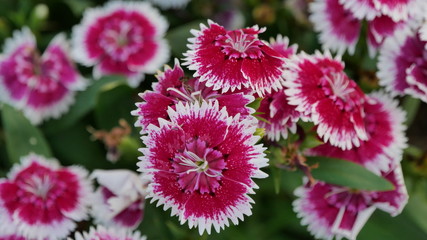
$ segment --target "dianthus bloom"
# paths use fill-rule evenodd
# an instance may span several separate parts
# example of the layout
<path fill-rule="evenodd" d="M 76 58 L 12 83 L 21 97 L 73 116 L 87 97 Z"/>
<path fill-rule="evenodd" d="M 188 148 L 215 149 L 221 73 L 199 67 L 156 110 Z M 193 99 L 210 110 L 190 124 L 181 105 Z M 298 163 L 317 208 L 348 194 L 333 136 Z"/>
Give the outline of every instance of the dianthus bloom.
<path fill-rule="evenodd" d="M 210 102 L 202 101 L 195 103 L 178 102 L 175 109 L 168 108 L 169 121 L 160 118 L 160 126 L 150 125 L 148 129 L 148 136 L 142 136 L 145 147 L 141 151 L 144 155 L 138 165 L 147 178 L 152 181 L 149 185 L 147 198 L 151 197 L 152 201 L 158 201 L 158 205 L 164 205 L 164 209 L 172 208 L 171 215 L 178 215 L 182 225 L 188 220 L 189 228 L 198 227 L 200 235 L 206 230 L 210 235 L 212 225 L 217 232 L 229 225 L 229 220 L 238 225 L 238 219 L 243 220 L 244 215 L 250 215 L 253 201 L 248 195 L 254 193 L 253 189 L 258 187 L 251 178 L 264 178 L 268 176 L 259 169 L 267 165 L 263 146 L 257 144 L 259 137 L 253 135 L 256 129 L 256 120 L 252 118 L 240 119 L 239 115 L 230 118 L 225 108 L 220 109 L 217 101 Z"/>
<path fill-rule="evenodd" d="M 308 225 L 308 229 L 316 238 L 327 239 L 340 239 L 344 237 L 349 239 L 354 240 L 359 232 L 371 215 L 377 208 L 389 213 L 394 217 L 399 214 L 407 203 L 408 197 L 401 170 L 400 165 L 397 165 L 392 171 L 381 174 L 394 185 L 395 189 L 390 191 L 374 191 L 356 190 L 345 187 L 330 184 L 322 182 L 317 182 L 313 187 L 302 186 L 296 189 L 295 193 L 298 198 L 293 202 L 294 210 L 302 220 L 302 225 Z"/>
<path fill-rule="evenodd" d="M 149 0 L 149 1 L 163 9 L 169 9 L 173 8 L 174 9 L 185 8 L 186 6 L 190 1 L 191 0 Z"/>
<path fill-rule="evenodd" d="M 200 26 L 201 30 L 193 30 L 192 32 L 195 37 L 189 39 L 189 49 L 185 54 L 185 65 L 189 65 L 189 70 L 196 70 L 195 77 L 200 77 L 200 82 L 206 82 L 206 86 L 211 87 L 215 90 L 221 89 L 223 93 L 229 91 L 233 92 L 237 89 L 246 88 L 250 88 L 254 90 L 261 96 L 274 90 L 281 89 L 283 81 L 282 76 L 284 68 L 284 60 L 281 54 L 280 54 L 258 38 L 258 34 L 264 32 L 264 28 L 260 29 L 256 26 L 249 28 L 240 29 L 228 31 L 223 27 L 209 20 L 209 28 L 202 24 Z"/>
<path fill-rule="evenodd" d="M 95 170 L 92 175 L 100 185 L 95 194 L 94 200 L 92 203 L 92 214 L 97 222 L 103 225 L 127 228 L 132 229 L 138 226 L 143 219 L 145 198 L 147 183 L 142 181 L 138 175 L 128 170 Z"/>
<path fill-rule="evenodd" d="M 8 235 L 0 235 L 0 240 L 28 240 L 22 236 L 14 234 L 10 234 Z"/>
<path fill-rule="evenodd" d="M 310 10 L 311 12 L 310 19 L 313 24 L 316 31 L 320 32 L 320 41 L 325 49 L 329 49 L 335 51 L 341 55 L 348 49 L 349 54 L 354 54 L 356 44 L 357 44 L 362 25 L 362 19 L 357 18 L 359 11 L 352 11 L 353 8 L 345 9 L 346 4 L 341 3 L 344 1 L 334 0 L 316 0 L 310 4 Z M 403 27 L 404 23 L 402 20 L 395 20 L 390 16 L 378 12 L 371 18 L 367 19 L 368 28 L 367 29 L 367 41 L 370 55 L 374 56 L 378 48 L 383 42 L 385 37 L 390 36 L 398 29 Z M 359 10 L 359 8 L 355 7 L 354 8 L 355 9 Z M 352 2 L 360 2 L 357 0 Z M 353 1 L 347 1 L 347 3 Z"/>
<path fill-rule="evenodd" d="M 144 102 L 137 103 L 138 109 L 132 112 L 133 115 L 138 116 L 138 120 L 135 126 L 141 126 L 144 132 L 150 123 L 159 127 L 158 118 L 168 119 L 167 109 L 170 107 L 174 108 L 176 103 L 181 101 L 186 102 L 198 102 L 202 100 L 211 101 L 218 101 L 220 108 L 226 107 L 228 113 L 231 117 L 239 113 L 242 118 L 247 117 L 255 111 L 247 106 L 245 106 L 254 100 L 251 91 L 240 91 L 232 93 L 228 92 L 222 94 L 211 87 L 207 87 L 204 82 L 200 82 L 198 78 L 189 79 L 185 77 L 184 72 L 177 59 L 173 69 L 166 65 L 164 72 L 161 72 L 156 76 L 159 82 L 153 83 L 153 91 L 146 91 L 140 95 Z"/>
<path fill-rule="evenodd" d="M 9 174 L 7 179 L 0 179 L 0 223 L 0 232 L 6 232 L 13 231 L 20 234 L 26 238 L 33 239 L 63 239 L 72 231 L 77 227 L 75 221 L 80 221 L 87 218 L 88 205 L 91 198 L 92 187 L 87 178 L 87 172 L 82 168 L 76 166 L 66 167 L 62 167 L 53 159 L 48 160 L 41 156 L 31 154 L 22 158 L 21 165 L 15 165 Z"/>
<path fill-rule="evenodd" d="M 67 111 L 74 101 L 75 91 L 84 89 L 86 85 L 85 81 L 81 76 L 70 59 L 68 55 L 69 48 L 64 35 L 60 34 L 55 37 L 41 56 L 37 50 L 36 39 L 32 33 L 27 27 L 19 31 L 15 31 L 12 38 L 6 40 L 3 55 L 0 61 L 0 98 L 17 108 L 23 110 L 24 115 L 34 124 L 39 124 L 44 120 L 50 118 L 57 118 Z"/>
<path fill-rule="evenodd" d="M 324 54 L 317 53 L 312 56 L 304 53 L 293 56 L 289 62 L 288 69 L 285 73 L 287 89 L 284 91 L 288 97 L 289 104 L 296 106 L 296 110 L 301 112 L 305 116 L 312 120 L 317 127 L 317 132 L 324 142 L 330 142 L 332 146 L 337 146 L 343 149 L 350 149 L 354 146 L 359 146 L 361 141 L 368 140 L 364 122 L 364 113 L 363 106 L 366 97 L 357 84 L 346 75 L 344 71 L 344 63 L 338 59 L 334 59 L 328 52 Z"/>
<path fill-rule="evenodd" d="M 273 91 L 269 94 L 266 94 L 261 101 L 260 106 L 256 112 L 263 113 L 257 116 L 265 120 L 258 122 L 259 127 L 265 129 L 267 138 L 272 141 L 279 141 L 281 136 L 286 139 L 288 135 L 288 130 L 293 133 L 295 133 L 297 128 L 296 123 L 300 117 L 300 112 L 296 111 L 294 105 L 289 105 L 288 102 L 287 97 L 282 89 L 277 91 Z M 275 38 L 270 38 L 270 46 L 285 58 L 291 58 L 296 52 L 298 47 L 296 44 L 289 46 L 289 38 L 279 35 Z"/>
<path fill-rule="evenodd" d="M 83 233 L 78 232 L 76 233 L 74 239 L 68 238 L 68 240 L 124 240 L 146 240 L 146 236 L 141 236 L 141 233 L 138 231 L 133 232 L 135 233 L 130 232 L 126 229 L 112 228 L 106 228 L 101 226 L 97 226 L 97 228 L 91 227 L 89 231 L 90 232 L 81 232 Z"/>
<path fill-rule="evenodd" d="M 158 68 L 168 60 L 170 52 L 169 47 L 165 39 L 163 38 L 168 26 L 166 19 L 154 8 L 149 4 L 145 2 L 137 2 L 111 1 L 104 6 L 87 10 L 84 14 L 82 23 L 73 29 L 73 57 L 79 62 L 87 66 L 91 66 L 95 65 L 94 70 L 95 77 L 111 74 L 122 74 L 128 77 L 128 84 L 135 87 L 144 79 L 144 73 L 155 73 L 156 69 Z"/>
<path fill-rule="evenodd" d="M 427 61 L 426 57 L 427 51 L 427 39 L 422 40 L 420 36 L 419 29 L 410 29 L 408 28 L 397 32 L 394 36 L 387 39 L 381 49 L 378 64 L 378 72 L 377 74 L 380 80 L 380 84 L 392 93 L 398 95 L 408 94 L 425 102 L 427 102 Z"/>
<path fill-rule="evenodd" d="M 333 157 L 349 160 L 364 166 L 375 173 L 386 172 L 390 171 L 391 167 L 398 165 L 402 158 L 403 150 L 406 146 L 406 138 L 404 134 L 406 128 L 404 124 L 405 117 L 405 113 L 398 107 L 398 103 L 383 93 L 373 93 L 369 95 L 369 100 L 364 103 L 365 115 L 364 120 L 369 140 L 360 143 L 360 146 L 349 150 L 345 150 L 332 146 L 328 142 L 322 145 L 308 150 L 309 155 L 315 155 Z"/>

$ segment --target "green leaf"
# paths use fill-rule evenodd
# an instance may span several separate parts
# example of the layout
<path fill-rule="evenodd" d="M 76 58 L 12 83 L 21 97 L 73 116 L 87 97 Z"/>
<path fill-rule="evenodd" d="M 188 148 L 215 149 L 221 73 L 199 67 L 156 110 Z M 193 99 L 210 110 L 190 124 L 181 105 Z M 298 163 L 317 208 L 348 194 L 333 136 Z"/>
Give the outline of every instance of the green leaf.
<path fill-rule="evenodd" d="M 421 101 L 418 99 L 414 98 L 410 96 L 406 96 L 404 99 L 402 106 L 403 108 L 406 112 L 406 119 L 405 124 L 406 126 L 410 126 L 415 118 L 419 108 Z"/>
<path fill-rule="evenodd" d="M 121 76 L 105 76 L 100 79 L 95 81 L 84 91 L 78 93 L 76 97 L 76 102 L 71 106 L 69 111 L 60 118 L 48 121 L 42 127 L 43 131 L 47 134 L 53 134 L 64 129 L 68 128 L 74 124 L 94 108 L 97 98 L 98 94 L 102 88 L 109 84 L 116 82 L 125 82 L 125 77 Z"/>
<path fill-rule="evenodd" d="M 258 110 L 259 106 L 260 108 L 261 100 L 262 102 L 263 98 L 256 98 L 256 99 L 247 105 L 247 107 L 253 108 L 255 111 Z"/>
<path fill-rule="evenodd" d="M 46 157 L 52 157 L 51 151 L 41 131 L 36 127 L 32 125 L 29 121 L 21 112 L 16 110 L 12 107 L 5 104 L 2 108 L 2 117 L 4 129 L 6 146 L 7 151 L 9 158 L 12 163 L 18 163 L 21 157 L 27 155 L 32 152 L 38 154 L 42 155 Z"/>
<path fill-rule="evenodd" d="M 318 139 L 317 135 L 311 134 L 310 135 L 306 135 L 306 136 L 300 146 L 300 150 L 308 149 L 316 147 L 325 143 Z"/>
<path fill-rule="evenodd" d="M 318 163 L 319 167 L 312 170 L 312 174 L 314 178 L 328 183 L 333 184 L 344 186 L 354 189 L 374 191 L 388 191 L 394 189 L 394 185 L 390 182 L 382 177 L 375 174 L 364 167 L 355 163 L 348 161 L 340 159 L 324 157 L 307 157 L 309 166 Z"/>
<path fill-rule="evenodd" d="M 95 117 L 98 127 L 102 129 L 108 130 L 118 125 L 120 119 L 125 119 L 132 127 L 134 120 L 133 116 L 129 113 L 136 108 L 135 103 L 135 98 L 131 96 L 136 96 L 135 89 L 131 88 L 127 85 L 123 84 L 109 83 L 111 84 L 106 85 L 99 94 L 96 100 L 95 111 Z"/>
<path fill-rule="evenodd" d="M 192 29 L 199 29 L 200 27 L 199 28 L 200 23 L 204 23 L 206 21 L 201 20 L 197 20 L 180 26 L 169 31 L 166 37 L 171 47 L 172 52 L 175 57 L 177 57 L 181 58 L 183 53 L 187 51 L 187 46 L 188 42 L 187 39 L 193 36 L 190 31 Z"/>

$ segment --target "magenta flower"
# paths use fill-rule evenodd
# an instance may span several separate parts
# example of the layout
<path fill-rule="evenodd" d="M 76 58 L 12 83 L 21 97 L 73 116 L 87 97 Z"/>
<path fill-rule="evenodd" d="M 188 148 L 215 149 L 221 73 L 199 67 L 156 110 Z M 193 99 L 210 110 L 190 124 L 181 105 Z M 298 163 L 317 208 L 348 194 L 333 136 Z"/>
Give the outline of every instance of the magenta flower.
<path fill-rule="evenodd" d="M 253 201 L 248 195 L 254 193 L 253 189 L 258 187 L 251 178 L 264 178 L 268 176 L 259 169 L 267 165 L 263 145 L 255 145 L 260 136 L 253 136 L 256 129 L 256 120 L 252 118 L 241 119 L 238 115 L 231 118 L 224 107 L 220 111 L 218 101 L 201 101 L 201 103 L 186 103 L 178 102 L 175 109 L 168 108 L 169 121 L 160 118 L 160 126 L 150 125 L 148 129 L 148 136 L 141 137 L 146 147 L 140 151 L 144 154 L 138 165 L 141 172 L 152 181 L 149 185 L 147 198 L 151 197 L 152 201 L 158 201 L 157 205 L 164 205 L 164 209 L 172 208 L 171 214 L 178 216 L 182 225 L 188 220 L 189 228 L 198 227 L 200 235 L 206 230 L 210 235 L 212 225 L 217 232 L 229 225 L 229 220 L 238 225 L 238 219 L 243 220 L 244 215 L 250 215 Z"/>
<path fill-rule="evenodd" d="M 12 230 L 28 239 L 63 239 L 72 231 L 77 227 L 75 221 L 80 221 L 87 218 L 88 205 L 91 198 L 92 188 L 91 184 L 87 179 L 87 173 L 85 169 L 76 166 L 66 167 L 60 167 L 57 162 L 53 159 L 48 160 L 41 156 L 31 154 L 22 158 L 21 165 L 15 165 L 9 174 L 7 179 L 0 180 L 0 228 L 0 232 L 4 233 Z"/>
<path fill-rule="evenodd" d="M 397 22 L 403 20 L 405 21 L 412 17 L 418 17 L 423 16 L 426 5 L 425 1 L 421 0 L 392 0 L 394 1 L 386 0 L 339 0 L 342 5 L 348 10 L 352 12 L 359 19 L 364 19 L 371 20 L 376 17 L 380 15 L 384 15 L 388 16 Z"/>
<path fill-rule="evenodd" d="M 8 235 L 0 235 L 0 240 L 28 240 L 22 236 L 14 234 L 10 234 Z"/>
<path fill-rule="evenodd" d="M 168 60 L 170 52 L 169 47 L 165 39 L 163 38 L 168 26 L 166 19 L 154 8 L 150 4 L 143 2 L 112 1 L 101 7 L 90 9 L 85 12 L 81 24 L 77 26 L 73 29 L 73 57 L 79 62 L 87 66 L 94 66 L 94 76 L 98 77 L 102 75 L 115 74 L 122 74 L 128 77 L 128 84 L 136 88 L 144 77 L 144 73 L 154 73 L 163 64 Z"/>
<path fill-rule="evenodd" d="M 209 28 L 202 24 L 200 26 L 201 30 L 193 30 L 192 32 L 195 37 L 189 39 L 189 49 L 184 55 L 186 56 L 184 65 L 189 65 L 189 70 L 196 70 L 195 77 L 200 77 L 200 82 L 206 82 L 206 86 L 211 87 L 215 90 L 221 89 L 223 93 L 229 91 L 233 92 L 237 89 L 246 88 L 254 89 L 261 97 L 265 92 L 270 93 L 272 89 L 276 91 L 282 88 L 283 79 L 281 78 L 284 67 L 284 60 L 282 56 L 258 38 L 258 34 L 264 32 L 264 28 L 260 29 L 256 26 L 249 28 L 228 31 L 223 27 L 209 20 Z"/>
<path fill-rule="evenodd" d="M 426 57 L 427 52 L 426 45 L 427 41 L 425 41 L 420 38 L 420 33 L 416 30 L 406 29 L 395 33 L 393 37 L 388 38 L 381 50 L 378 63 L 378 72 L 377 74 L 380 80 L 380 85 L 384 86 L 389 91 L 395 95 L 399 95 L 408 94 L 425 102 L 427 102 L 427 75 L 426 71 L 427 67 L 427 62 Z"/>
<path fill-rule="evenodd" d="M 75 237 L 73 239 L 69 238 L 67 239 L 70 240 L 123 240 L 146 240 L 146 236 L 141 236 L 141 233 L 138 231 L 133 232 L 133 233 L 128 231 L 127 229 L 113 228 L 106 228 L 102 226 L 97 226 L 96 228 L 92 227 L 90 228 L 89 232 L 79 232 L 75 233 Z"/>
<path fill-rule="evenodd" d="M 398 165 L 393 170 L 387 173 L 381 175 L 394 184 L 396 190 L 386 191 L 370 191 L 349 189 L 345 187 L 318 182 L 312 187 L 302 186 L 296 189 L 295 193 L 298 198 L 293 202 L 294 210 L 301 219 L 302 225 L 308 225 L 308 229 L 316 238 L 327 239 L 340 239 L 344 237 L 350 239 L 355 239 L 359 232 L 371 215 L 377 208 L 389 213 L 394 217 L 399 214 L 407 203 L 408 197 L 400 165 Z"/>
<path fill-rule="evenodd" d="M 320 32 L 320 41 L 324 49 L 329 49 L 335 51 L 341 56 L 347 49 L 349 53 L 354 55 L 355 47 L 359 39 L 359 34 L 361 30 L 362 20 L 357 17 L 359 12 L 354 12 L 345 8 L 345 4 L 338 0 L 317 0 L 310 4 L 310 9 L 312 13 L 310 19 L 313 24 L 316 31 Z M 383 42 L 385 37 L 390 36 L 398 29 L 402 28 L 405 22 L 393 20 L 390 16 L 379 13 L 367 20 L 368 27 L 367 36 L 367 41 L 369 49 L 369 53 L 371 57 L 375 56 L 377 50 Z M 348 1 L 345 3 L 349 3 L 353 1 Z"/>
<path fill-rule="evenodd" d="M 23 111 L 24 115 L 34 124 L 39 124 L 44 120 L 51 118 L 57 118 L 66 112 L 74 101 L 75 91 L 84 89 L 86 85 L 85 81 L 81 76 L 68 56 L 68 45 L 63 34 L 57 35 L 50 43 L 48 47 L 41 57 L 37 49 L 35 37 L 28 28 L 24 28 L 20 31 L 15 31 L 12 38 L 7 39 L 5 43 L 3 55 L 0 61 L 0 99 Z"/>
<path fill-rule="evenodd" d="M 292 57 L 288 65 L 289 69 L 285 72 L 286 82 L 286 87 L 285 94 L 288 96 L 289 104 L 296 106 L 296 110 L 303 114 L 303 120 L 307 120 L 305 116 L 317 126 L 317 132 L 324 142 L 330 142 L 332 146 L 337 146 L 344 150 L 360 146 L 360 141 L 368 140 L 364 122 L 364 114 L 363 105 L 365 101 L 365 95 L 353 80 L 349 79 L 344 72 L 344 63 L 337 59 L 333 59 L 328 52 L 323 55 L 318 52 L 314 56 L 310 56 L 304 53 Z"/>
<path fill-rule="evenodd" d="M 157 76 L 158 82 L 153 83 L 153 91 L 146 91 L 140 95 L 144 102 L 137 103 L 138 109 L 131 113 L 135 116 L 139 116 L 135 126 L 141 126 L 144 132 L 150 123 L 159 126 L 158 118 L 168 119 L 167 109 L 170 107 L 174 108 L 176 103 L 181 101 L 186 102 L 198 102 L 202 100 L 212 101 L 215 100 L 219 102 L 220 108 L 225 107 L 230 116 L 234 116 L 238 114 L 243 118 L 248 117 L 255 111 L 251 108 L 245 106 L 254 100 L 251 90 L 244 90 L 231 93 L 230 92 L 222 94 L 211 87 L 207 87 L 204 82 L 200 82 L 198 78 L 187 79 L 177 59 L 175 65 L 173 69 L 166 65 L 164 72 L 159 72 Z"/>
<path fill-rule="evenodd" d="M 95 170 L 92 175 L 100 185 L 95 194 L 95 197 L 92 203 L 92 214 L 95 219 L 95 221 L 105 226 L 112 226 L 133 229 L 137 227 L 143 219 L 146 188 L 148 183 L 141 180 L 140 176 L 128 170 Z"/>
<path fill-rule="evenodd" d="M 405 113 L 398 107 L 398 103 L 383 93 L 374 93 L 369 95 L 369 100 L 364 104 L 365 114 L 364 120 L 368 137 L 368 140 L 361 142 L 359 147 L 348 150 L 343 150 L 339 148 L 332 146 L 328 143 L 322 145 L 307 151 L 309 155 L 315 155 L 339 158 L 348 160 L 362 165 L 374 172 L 378 174 L 381 172 L 388 172 L 394 166 L 398 165 L 402 159 L 403 151 L 406 147 L 406 138 L 404 133 L 406 128 L 404 124 L 405 117 Z"/>
<path fill-rule="evenodd" d="M 282 89 L 265 95 L 261 102 L 257 112 L 262 113 L 259 117 L 266 121 L 259 121 L 258 126 L 265 129 L 267 138 L 272 141 L 279 141 L 281 135 L 285 140 L 288 135 L 288 131 L 295 133 L 297 128 L 296 123 L 299 120 L 301 113 L 295 110 L 295 106 L 288 104 L 287 96 L 284 93 Z M 279 53 L 285 58 L 289 58 L 296 54 L 298 46 L 296 45 L 289 46 L 289 38 L 278 35 L 276 39 L 272 38 L 270 40 L 270 47 L 277 51 Z"/>

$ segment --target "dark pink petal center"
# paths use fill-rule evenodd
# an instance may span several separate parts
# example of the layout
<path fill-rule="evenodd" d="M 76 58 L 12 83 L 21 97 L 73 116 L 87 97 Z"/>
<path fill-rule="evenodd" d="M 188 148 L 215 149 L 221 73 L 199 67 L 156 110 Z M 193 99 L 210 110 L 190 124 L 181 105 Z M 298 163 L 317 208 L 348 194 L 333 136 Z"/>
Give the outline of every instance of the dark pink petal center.
<path fill-rule="evenodd" d="M 215 45 L 221 47 L 223 53 L 225 53 L 229 58 L 233 59 L 249 58 L 254 59 L 258 59 L 263 55 L 261 51 L 260 46 L 265 45 L 257 38 L 256 34 L 250 33 L 245 33 L 243 29 L 231 31 L 224 35 L 219 35 L 216 40 Z"/>
<path fill-rule="evenodd" d="M 177 153 L 173 159 L 172 167 L 174 172 L 178 175 L 178 182 L 182 188 L 187 192 L 199 191 L 201 194 L 206 193 L 214 193 L 216 189 L 220 186 L 220 181 L 222 177 L 222 173 L 225 168 L 226 164 L 222 153 L 207 146 L 206 142 L 198 139 L 187 143 L 184 151 Z"/>
<path fill-rule="evenodd" d="M 370 193 L 359 191 L 354 191 L 346 189 L 332 188 L 330 193 L 326 195 L 326 201 L 331 205 L 339 209 L 345 207 L 347 211 L 353 212 L 357 213 L 367 208 L 372 205 L 372 199 L 375 198 L 375 193 Z"/>

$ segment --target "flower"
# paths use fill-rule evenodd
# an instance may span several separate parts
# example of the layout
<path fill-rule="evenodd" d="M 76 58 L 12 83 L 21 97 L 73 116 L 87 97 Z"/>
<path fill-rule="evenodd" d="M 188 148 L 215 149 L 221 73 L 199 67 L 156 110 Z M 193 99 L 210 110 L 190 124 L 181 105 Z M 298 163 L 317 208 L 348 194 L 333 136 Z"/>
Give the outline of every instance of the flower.
<path fill-rule="evenodd" d="M 309 18 L 313 24 L 316 31 L 320 32 L 320 41 L 324 49 L 329 49 L 335 51 L 341 56 L 347 49 L 350 54 L 354 54 L 355 48 L 359 38 L 359 33 L 361 30 L 361 26 L 362 20 L 357 17 L 359 12 L 355 12 L 345 8 L 346 4 L 341 1 L 337 0 L 317 0 L 310 4 L 310 10 L 312 13 Z M 379 13 L 367 20 L 367 40 L 370 56 L 374 57 L 378 48 L 382 44 L 385 37 L 390 36 L 398 29 L 402 28 L 406 22 L 393 20 L 390 16 Z"/>
<path fill-rule="evenodd" d="M 163 38 L 168 26 L 166 19 L 154 8 L 149 3 L 141 2 L 110 1 L 102 7 L 94 8 L 85 11 L 82 22 L 73 28 L 73 56 L 75 60 L 87 66 L 94 66 L 94 76 L 98 77 L 102 75 L 115 74 L 122 74 L 128 77 L 128 85 L 135 87 L 144 79 L 144 73 L 154 73 L 163 64 L 168 60 L 170 53 L 169 47 L 165 39 Z"/>
<path fill-rule="evenodd" d="M 425 1 L 421 0 L 397 0 L 393 1 L 385 0 L 339 0 L 340 4 L 342 4 L 345 8 L 353 13 L 359 19 L 364 19 L 371 20 L 379 15 L 384 15 L 388 16 L 396 22 L 403 20 L 405 21 L 412 17 L 418 17 L 423 16 L 426 5 Z"/>
<path fill-rule="evenodd" d="M 11 235 L 0 235 L 0 240 L 25 240 L 27 239 L 19 235 L 13 234 L 9 234 Z"/>
<path fill-rule="evenodd" d="M 96 191 L 94 200 L 92 204 L 92 215 L 95 219 L 96 222 L 106 226 L 112 226 L 132 229 L 137 227 L 143 218 L 147 182 L 143 182 L 139 176 L 131 171 L 127 170 L 115 169 L 117 170 L 96 170 L 92 173 L 92 177 L 96 179 L 100 186 Z"/>
<path fill-rule="evenodd" d="M 198 78 L 186 79 L 184 72 L 176 58 L 173 70 L 169 66 L 165 66 L 164 72 L 159 72 L 157 76 L 158 82 L 153 83 L 153 91 L 146 91 L 140 95 L 144 102 L 137 103 L 138 109 L 132 112 L 132 115 L 139 116 L 135 126 L 142 127 L 144 133 L 150 123 L 159 126 L 158 118 L 168 119 L 167 109 L 170 107 L 174 108 L 176 103 L 181 101 L 186 102 L 198 102 L 202 100 L 212 101 L 214 100 L 218 101 L 221 108 L 225 106 L 230 116 L 234 116 L 238 114 L 243 118 L 248 117 L 255 111 L 245 105 L 255 100 L 251 91 L 247 90 L 238 91 L 233 93 L 228 92 L 222 94 L 211 87 L 207 87 L 204 82 L 200 82 Z"/>
<path fill-rule="evenodd" d="M 201 30 L 193 30 L 192 32 L 195 37 L 189 39 L 189 50 L 184 54 L 185 60 L 184 65 L 189 65 L 189 70 L 196 70 L 195 77 L 200 77 L 199 81 L 206 82 L 206 86 L 211 87 L 215 90 L 221 89 L 223 93 L 230 90 L 232 92 L 243 87 L 254 89 L 261 97 L 265 92 L 270 93 L 272 89 L 277 91 L 282 88 L 283 80 L 281 76 L 284 69 L 284 60 L 282 56 L 262 41 L 258 39 L 258 34 L 264 32 L 265 28 L 260 29 L 256 26 L 249 28 L 240 29 L 229 31 L 215 22 L 208 20 L 209 28 L 202 24 L 200 26 Z"/>
<path fill-rule="evenodd" d="M 427 53 L 426 46 L 427 41 L 421 39 L 420 34 L 418 29 L 413 29 L 407 28 L 400 31 L 396 32 L 394 36 L 386 39 L 384 45 L 381 49 L 377 67 L 379 68 L 377 75 L 380 80 L 380 84 L 393 94 L 398 95 L 408 94 L 425 102 L 427 102 L 427 76 L 426 72 L 427 66 L 427 61 L 425 57 Z"/>
<path fill-rule="evenodd" d="M 305 121 L 310 120 L 317 126 L 317 132 L 324 142 L 329 142 L 331 145 L 339 147 L 344 150 L 360 146 L 360 141 L 364 141 L 368 139 L 364 123 L 364 114 L 363 105 L 365 101 L 365 95 L 353 80 L 350 79 L 344 72 L 344 63 L 338 59 L 331 56 L 329 52 L 322 54 L 318 52 L 312 56 L 302 53 L 294 56 L 289 60 L 288 69 L 284 74 L 286 78 L 285 86 L 289 89 L 284 90 L 290 105 L 295 105 L 297 111 L 301 112 Z"/>
<path fill-rule="evenodd" d="M 263 113 L 257 116 L 265 120 L 263 121 L 259 121 L 258 124 L 260 128 L 264 128 L 268 139 L 272 141 L 279 141 L 281 136 L 286 139 L 288 135 L 288 130 L 295 134 L 297 128 L 296 123 L 299 120 L 301 113 L 295 110 L 295 106 L 288 104 L 287 96 L 285 95 L 283 90 L 279 90 L 265 95 L 261 102 L 257 112 Z M 296 44 L 289 46 L 289 38 L 279 35 L 275 38 L 270 38 L 270 47 L 277 51 L 279 53 L 285 58 L 289 58 L 296 54 L 298 46 Z"/>
<path fill-rule="evenodd" d="M 349 150 L 345 150 L 332 146 L 328 143 L 319 146 L 308 150 L 309 155 L 327 156 L 349 160 L 364 166 L 373 172 L 377 173 L 390 171 L 392 167 L 396 166 L 402 159 L 403 151 L 406 147 L 406 138 L 404 133 L 406 128 L 404 124 L 405 118 L 405 114 L 398 106 L 398 102 L 394 100 L 384 93 L 379 92 L 369 94 L 369 100 L 365 102 L 364 108 L 365 112 L 364 120 L 368 137 L 368 140 L 361 142 L 359 147 L 353 148 Z"/>
<path fill-rule="evenodd" d="M 0 228 L 0 232 L 7 232 L 13 230 L 26 238 L 43 239 L 63 239 L 72 231 L 77 227 L 75 221 L 86 220 L 89 203 L 91 199 L 92 187 L 90 182 L 87 178 L 87 173 L 85 169 L 76 166 L 64 167 L 59 166 L 55 159 L 46 159 L 40 155 L 31 154 L 22 158 L 20 165 L 15 165 L 9 174 L 7 179 L 0 180 Z"/>
<path fill-rule="evenodd" d="M 97 228 L 91 227 L 89 231 L 90 232 L 79 232 L 75 233 L 75 235 L 74 239 L 68 238 L 68 240 L 95 240 L 93 239 L 100 240 L 146 240 L 146 236 L 141 236 L 141 235 L 140 231 L 130 232 L 126 229 L 111 228 L 107 228 L 100 226 L 95 227 Z"/>
<path fill-rule="evenodd" d="M 163 9 L 168 9 L 172 8 L 177 9 L 185 8 L 186 6 L 190 1 L 191 0 L 149 0 L 149 1 Z"/>
<path fill-rule="evenodd" d="M 86 85 L 85 81 L 78 72 L 74 65 L 68 57 L 68 45 L 63 34 L 59 34 L 52 40 L 42 56 L 38 53 L 35 37 L 28 28 L 24 28 L 20 31 L 15 31 L 12 38 L 7 39 L 4 46 L 4 54 L 0 62 L 0 96 L 6 102 L 23 111 L 24 115 L 34 124 L 39 124 L 44 120 L 51 118 L 57 118 L 66 112 L 74 101 L 75 91 L 84 89 Z"/>
<path fill-rule="evenodd" d="M 301 219 L 302 225 L 308 225 L 308 229 L 316 238 L 327 239 L 340 239 L 343 237 L 350 239 L 356 239 L 357 235 L 371 215 L 377 208 L 389 213 L 394 217 L 399 214 L 407 202 L 408 196 L 399 164 L 393 170 L 387 173 L 382 173 L 382 176 L 394 184 L 395 189 L 390 191 L 376 191 L 354 190 L 346 187 L 334 185 L 322 182 L 317 182 L 313 187 L 301 186 L 295 190 L 295 194 L 298 198 L 293 203 L 294 210 Z"/>
<path fill-rule="evenodd" d="M 218 101 L 201 101 L 201 103 L 188 103 L 178 102 L 175 109 L 168 108 L 169 121 L 160 118 L 160 126 L 148 125 L 148 135 L 142 137 L 145 147 L 141 151 L 143 155 L 138 163 L 139 169 L 146 177 L 152 181 L 149 185 L 147 198 L 152 198 L 151 202 L 158 201 L 157 205 L 164 205 L 165 210 L 171 208 L 171 215 L 177 215 L 182 225 L 188 220 L 189 228 L 198 227 L 200 235 L 206 230 L 210 235 L 212 225 L 217 232 L 229 225 L 229 220 L 238 225 L 238 219 L 243 220 L 244 215 L 250 215 L 253 201 L 247 194 L 254 194 L 253 189 L 258 187 L 251 178 L 264 178 L 268 176 L 259 169 L 267 165 L 263 146 L 255 143 L 261 138 L 253 135 L 256 129 L 256 123 L 254 118 L 239 119 L 239 114 L 231 118 L 224 107 L 220 111 Z"/>

